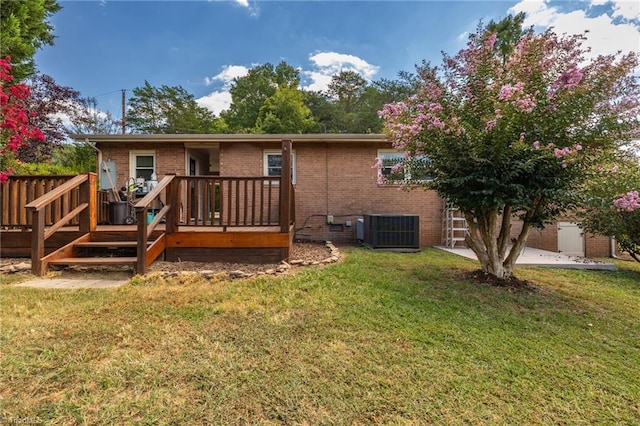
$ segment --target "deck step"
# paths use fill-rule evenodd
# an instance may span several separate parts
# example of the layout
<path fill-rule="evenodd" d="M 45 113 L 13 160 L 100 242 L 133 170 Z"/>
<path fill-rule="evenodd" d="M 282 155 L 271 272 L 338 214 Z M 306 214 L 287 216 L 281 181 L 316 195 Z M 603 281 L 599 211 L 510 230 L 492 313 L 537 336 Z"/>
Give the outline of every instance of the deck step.
<path fill-rule="evenodd" d="M 113 249 L 122 248 L 133 248 L 137 247 L 137 241 L 88 241 L 86 242 L 80 242 L 75 244 L 75 247 L 90 248 L 115 248 Z M 154 241 L 148 241 L 147 244 L 150 245 Z"/>
<path fill-rule="evenodd" d="M 71 258 L 63 258 L 49 261 L 49 265 L 94 265 L 98 266 L 103 265 L 135 265 L 137 261 L 137 257 L 88 257 L 84 258 L 78 257 L 73 257 Z"/>

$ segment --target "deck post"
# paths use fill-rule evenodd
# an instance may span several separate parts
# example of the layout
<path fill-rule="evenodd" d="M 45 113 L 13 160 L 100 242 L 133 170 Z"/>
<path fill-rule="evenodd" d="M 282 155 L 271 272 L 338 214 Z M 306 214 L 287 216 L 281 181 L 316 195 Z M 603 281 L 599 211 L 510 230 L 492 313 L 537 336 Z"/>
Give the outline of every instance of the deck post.
<path fill-rule="evenodd" d="M 165 230 L 166 234 L 171 234 L 176 232 L 177 228 L 180 202 L 179 197 L 179 189 L 180 181 L 174 178 L 166 188 L 166 203 L 171 206 L 170 210 L 167 213 Z"/>
<path fill-rule="evenodd" d="M 281 178 L 279 190 L 280 190 L 280 201 L 279 210 L 281 233 L 288 233 L 290 224 L 290 211 L 292 179 L 291 172 L 291 164 L 292 140 L 282 140 L 282 149 Z"/>
<path fill-rule="evenodd" d="M 137 230 L 138 231 L 137 238 L 137 255 L 136 274 L 146 274 L 147 244 L 147 216 L 148 210 L 146 206 L 145 207 L 136 207 L 136 218 L 138 219 Z"/>
<path fill-rule="evenodd" d="M 32 230 L 31 255 L 32 271 L 33 275 L 42 276 L 46 271 L 42 261 L 45 255 L 45 241 L 44 237 L 45 221 L 45 214 L 44 209 L 40 210 L 33 208 L 27 208 L 31 210 L 32 224 Z"/>
<path fill-rule="evenodd" d="M 79 203 L 88 203 L 88 208 L 79 213 L 79 230 L 86 233 L 88 232 L 95 231 L 97 224 L 97 197 L 96 174 L 91 172 L 88 175 L 87 180 L 80 184 Z"/>

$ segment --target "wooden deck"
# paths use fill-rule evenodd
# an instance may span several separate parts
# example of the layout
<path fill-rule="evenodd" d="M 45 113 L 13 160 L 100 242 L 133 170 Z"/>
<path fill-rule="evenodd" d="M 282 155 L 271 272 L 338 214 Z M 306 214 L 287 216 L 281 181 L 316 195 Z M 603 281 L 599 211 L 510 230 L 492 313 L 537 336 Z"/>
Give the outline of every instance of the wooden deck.
<path fill-rule="evenodd" d="M 32 261 L 32 272 L 37 275 L 45 274 L 50 265 L 98 264 L 131 264 L 135 272 L 143 274 L 155 259 L 162 258 L 168 261 L 186 260 L 208 262 L 217 261 L 247 263 L 272 263 L 288 259 L 293 239 L 295 220 L 295 199 L 290 176 L 246 177 L 194 176 L 164 176 L 153 190 L 137 198 L 130 206 L 136 218 L 144 218 L 133 225 L 99 224 L 105 209 L 96 187 L 96 174 L 91 173 L 74 177 L 54 178 L 39 177 L 35 178 L 14 177 L 14 184 L 0 187 L 0 196 L 2 211 L 0 226 L 0 257 L 30 257 Z M 283 141 L 283 170 L 290 170 L 291 148 L 290 141 Z"/>

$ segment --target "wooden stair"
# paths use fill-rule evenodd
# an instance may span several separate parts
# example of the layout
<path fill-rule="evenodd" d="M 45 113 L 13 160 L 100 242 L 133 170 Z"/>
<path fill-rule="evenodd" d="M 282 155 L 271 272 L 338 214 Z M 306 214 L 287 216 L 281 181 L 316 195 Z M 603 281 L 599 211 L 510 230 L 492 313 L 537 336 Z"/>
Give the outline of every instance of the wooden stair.
<path fill-rule="evenodd" d="M 96 267 L 111 266 L 122 266 L 131 267 L 135 273 L 137 261 L 137 243 L 135 233 L 125 233 L 119 234 L 94 232 L 86 234 L 46 256 L 43 260 L 47 266 L 65 267 L 74 266 Z M 150 247 L 155 241 L 149 240 L 146 247 Z"/>

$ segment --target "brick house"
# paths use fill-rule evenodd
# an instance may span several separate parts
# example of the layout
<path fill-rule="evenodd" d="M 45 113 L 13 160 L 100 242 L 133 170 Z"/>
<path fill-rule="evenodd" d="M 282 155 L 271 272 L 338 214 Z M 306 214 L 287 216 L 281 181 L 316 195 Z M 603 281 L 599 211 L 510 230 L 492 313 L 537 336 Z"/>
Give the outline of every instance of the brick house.
<path fill-rule="evenodd" d="M 419 217 L 419 241 L 421 246 L 437 246 L 443 244 L 445 220 L 443 201 L 434 191 L 402 191 L 399 185 L 380 184 L 378 177 L 379 169 L 373 168 L 376 158 L 391 159 L 397 155 L 384 135 L 376 134 L 355 135 L 351 134 L 247 135 L 150 135 L 139 135 L 74 135 L 75 139 L 93 144 L 99 152 L 99 161 L 108 164 L 108 177 L 103 169 L 99 180 L 103 189 L 111 186 L 110 182 L 119 187 L 131 177 L 143 177 L 148 180 L 152 172 L 159 177 L 169 173 L 181 175 L 260 176 L 278 175 L 282 172 L 279 167 L 281 140 L 287 139 L 293 142 L 292 171 L 295 193 L 296 238 L 356 243 L 356 223 L 364 214 L 414 215 Z M 591 257 L 607 257 L 611 255 L 611 238 L 583 234 L 568 218 L 550 226 L 541 232 L 531 231 L 528 246 L 554 251 L 560 251 Z M 512 231 L 517 232 L 517 222 Z"/>

